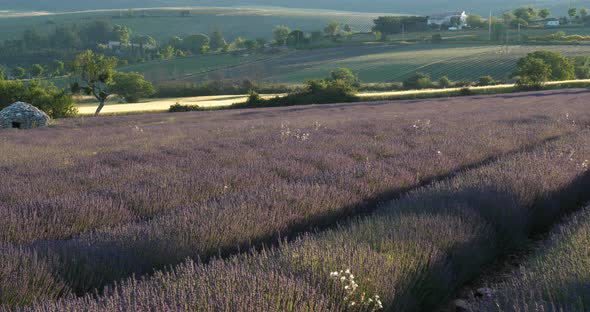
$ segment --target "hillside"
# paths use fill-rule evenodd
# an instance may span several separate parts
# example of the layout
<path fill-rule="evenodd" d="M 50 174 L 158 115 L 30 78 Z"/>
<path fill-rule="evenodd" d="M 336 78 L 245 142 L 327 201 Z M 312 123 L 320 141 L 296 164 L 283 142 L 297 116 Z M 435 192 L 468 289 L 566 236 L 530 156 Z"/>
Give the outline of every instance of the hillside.
<path fill-rule="evenodd" d="M 185 36 L 193 33 L 202 32 L 207 33 L 216 28 L 220 29 L 224 32 L 226 39 L 232 40 L 240 36 L 248 38 L 265 38 L 270 39 L 273 27 L 277 25 L 285 25 L 294 29 L 309 31 L 322 30 L 327 23 L 335 20 L 349 25 L 359 31 L 370 31 L 374 20 L 379 14 L 334 11 L 276 8 L 256 9 L 212 7 L 191 7 L 191 17 L 179 17 L 180 8 L 157 8 L 133 11 L 133 16 L 129 17 L 127 10 L 105 10 L 101 9 L 86 11 L 77 11 L 66 13 L 24 13 L 18 18 L 3 18 L 0 10 L 0 40 L 15 39 L 21 38 L 24 31 L 30 28 L 36 28 L 39 32 L 52 31 L 54 27 L 47 27 L 48 23 L 62 25 L 80 24 L 94 19 L 109 20 L 116 24 L 128 26 L 137 34 L 147 34 L 158 40 L 167 40 L 174 36 Z"/>
<path fill-rule="evenodd" d="M 129 8 L 175 6 L 243 6 L 247 5 L 276 6 L 303 8 L 333 9 L 363 12 L 387 12 L 421 14 L 430 14 L 434 12 L 463 9 L 481 14 L 485 14 L 491 10 L 497 12 L 516 7 L 530 4 L 531 0 L 520 0 L 510 1 L 506 0 L 490 1 L 470 1 L 466 0 L 450 1 L 425 0 L 407 1 L 372 0 L 363 1 L 353 0 L 324 0 L 320 1 L 304 0 L 217 0 L 198 0 L 194 1 L 186 0 L 106 0 L 102 1 L 82 0 L 56 0 L 52 1 L 40 0 L 24 0 L 20 1 L 6 0 L 0 0 L 0 7 L 4 9 L 19 10 L 37 10 L 62 11 L 119 8 Z M 561 11 L 559 14 L 564 14 L 568 5 L 568 1 L 543 0 L 536 1 L 538 6 L 544 6 Z M 590 0 L 578 1 L 577 6 L 589 6 Z"/>

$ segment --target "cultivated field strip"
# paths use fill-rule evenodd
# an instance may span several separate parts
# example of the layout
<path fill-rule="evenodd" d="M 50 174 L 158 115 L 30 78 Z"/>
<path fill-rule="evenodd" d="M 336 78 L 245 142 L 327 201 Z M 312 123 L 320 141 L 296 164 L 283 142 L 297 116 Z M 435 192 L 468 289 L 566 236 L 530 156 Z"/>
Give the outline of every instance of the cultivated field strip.
<path fill-rule="evenodd" d="M 0 133 L 2 157 L 0 188 L 3 249 L 4 261 L 22 269 L 12 274 L 0 274 L 0 293 L 13 295 L 1 299 L 5 303 L 20 303 L 43 298 L 53 298 L 72 293 L 80 294 L 133 274 L 140 275 L 181 262 L 188 257 L 205 259 L 216 255 L 227 256 L 249 248 L 318 228 L 328 227 L 347 217 L 371 211 L 375 203 L 422 184 L 432 178 L 443 177 L 502 154 L 524 149 L 585 128 L 589 117 L 584 99 L 588 92 L 573 91 L 416 102 L 332 105 L 259 110 L 72 120 L 52 129 L 24 133 L 8 131 Z M 43 277 L 41 282 L 30 276 Z"/>
<path fill-rule="evenodd" d="M 588 283 L 590 279 L 590 206 L 570 217 L 565 223 L 555 229 L 551 237 L 517 270 L 501 284 L 495 286 L 499 289 L 491 296 L 471 303 L 471 311 L 529 311 L 532 307 L 539 311 L 562 311 L 581 312 L 590 310 L 590 294 Z"/>
<path fill-rule="evenodd" d="M 547 50 L 561 53 L 568 57 L 589 55 L 590 50 L 589 46 L 555 45 L 530 45 L 521 46 L 477 45 L 449 43 L 451 44 L 391 45 L 371 45 L 339 47 L 326 49 L 302 50 L 282 55 L 258 62 L 248 63 L 185 77 L 168 76 L 159 80 L 179 79 L 186 81 L 198 82 L 209 79 L 228 79 L 232 80 L 247 79 L 272 83 L 301 83 L 306 80 L 325 77 L 336 68 L 345 67 L 357 73 L 362 82 L 401 82 L 416 72 L 422 72 L 430 75 L 435 81 L 444 75 L 455 81 L 466 80 L 475 81 L 481 77 L 489 75 L 499 80 L 508 80 L 516 68 L 517 61 L 528 53 L 540 50 Z M 164 67 L 179 67 L 176 63 L 181 61 L 173 60 L 157 64 L 155 68 Z M 151 70 L 147 69 L 148 77 Z"/>
<path fill-rule="evenodd" d="M 502 255 L 521 248 L 532 234 L 550 226 L 564 213 L 575 208 L 589 198 L 590 176 L 586 159 L 590 158 L 590 130 L 582 130 L 576 134 L 543 144 L 536 149 L 504 157 L 481 167 L 466 171 L 452 178 L 415 191 L 385 206 L 372 216 L 357 219 L 318 234 L 309 234 L 273 249 L 200 264 L 189 261 L 168 273 L 158 273 L 150 279 L 125 281 L 96 299 L 92 296 L 37 304 L 22 311 L 92 311 L 149 310 L 167 311 L 179 309 L 190 311 L 370 311 L 376 304 L 366 298 L 380 299 L 387 311 L 430 311 L 449 298 L 455 289 L 476 276 L 492 261 Z M 336 280 L 331 272 L 342 270 Z M 353 285 L 353 291 L 343 289 L 345 285 Z M 348 269 L 355 277 L 344 274 Z"/>

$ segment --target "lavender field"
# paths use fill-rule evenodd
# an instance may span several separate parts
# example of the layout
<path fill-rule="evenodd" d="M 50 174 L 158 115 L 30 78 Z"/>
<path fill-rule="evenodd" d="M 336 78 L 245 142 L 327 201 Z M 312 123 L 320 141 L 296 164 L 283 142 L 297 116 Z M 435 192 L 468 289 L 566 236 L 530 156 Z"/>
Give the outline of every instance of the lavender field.
<path fill-rule="evenodd" d="M 588 169 L 590 154 L 590 110 L 585 89 L 484 97 L 328 105 L 282 108 L 59 120 L 52 128 L 27 131 L 6 130 L 0 132 L 0 275 L 0 311 L 126 311 L 430 311 L 444 305 L 459 287 L 481 274 L 488 264 L 527 245 L 532 236 L 552 228 L 562 215 L 577 208 L 590 199 Z"/>
<path fill-rule="evenodd" d="M 495 287 L 497 290 L 492 296 L 478 300 L 474 300 L 471 304 L 472 311 L 504 311 L 512 309 L 518 311 L 526 311 L 533 307 L 538 310 L 547 311 L 588 311 L 590 307 L 590 295 L 588 281 L 590 277 L 590 206 L 570 217 L 566 222 L 555 229 L 552 234 L 524 264 L 521 268 L 515 270 L 511 276 Z"/>

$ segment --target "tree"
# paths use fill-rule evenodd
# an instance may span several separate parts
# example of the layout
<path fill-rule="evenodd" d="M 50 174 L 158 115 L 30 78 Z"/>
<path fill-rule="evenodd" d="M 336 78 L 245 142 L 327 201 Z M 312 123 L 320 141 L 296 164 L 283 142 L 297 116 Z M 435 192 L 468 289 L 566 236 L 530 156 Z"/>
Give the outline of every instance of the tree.
<path fill-rule="evenodd" d="M 517 86 L 524 88 L 534 88 L 538 89 L 548 80 L 551 74 L 551 70 L 550 66 L 541 59 L 534 57 L 530 56 L 530 55 L 519 60 L 517 64 L 517 70 L 514 74 L 517 78 Z"/>
<path fill-rule="evenodd" d="M 284 46 L 285 45 L 289 35 L 291 32 L 290 28 L 287 28 L 289 27 L 283 25 L 279 25 L 274 28 L 272 33 L 273 35 L 273 39 L 276 45 L 280 46 Z"/>
<path fill-rule="evenodd" d="M 342 24 L 341 23 L 336 21 L 331 21 L 324 29 L 324 33 L 328 36 L 333 39 L 335 39 L 339 32 Z"/>
<path fill-rule="evenodd" d="M 234 51 L 238 51 L 246 49 L 246 39 L 242 37 L 237 37 L 230 45 L 229 50 Z"/>
<path fill-rule="evenodd" d="M 2 66 L 0 66 L 0 81 L 2 81 L 6 79 L 6 75 L 5 68 Z"/>
<path fill-rule="evenodd" d="M 43 66 L 42 66 L 39 64 L 36 64 L 32 65 L 29 71 L 31 78 L 40 78 L 43 76 L 44 70 Z"/>
<path fill-rule="evenodd" d="M 512 12 L 508 11 L 502 14 L 502 21 L 503 19 L 504 23 L 509 24 L 511 20 L 515 19 L 516 17 Z"/>
<path fill-rule="evenodd" d="M 298 46 L 305 42 L 305 35 L 302 31 L 298 30 L 293 30 L 289 35 L 287 39 L 287 45 L 292 46 Z"/>
<path fill-rule="evenodd" d="M 197 33 L 197 34 L 190 35 L 186 37 L 182 40 L 182 46 L 183 50 L 188 50 L 194 53 L 194 54 L 199 53 L 201 53 L 201 49 L 205 46 L 210 46 L 210 40 L 209 36 L 206 35 L 201 33 Z"/>
<path fill-rule="evenodd" d="M 575 79 L 575 70 L 573 62 L 559 53 L 548 51 L 536 51 L 527 55 L 527 57 L 532 58 L 537 58 L 543 60 L 545 64 L 549 65 L 550 71 L 549 79 L 556 81 L 568 80 Z"/>
<path fill-rule="evenodd" d="M 97 20 L 87 24 L 79 31 L 80 37 L 85 44 L 89 47 L 93 47 L 97 44 L 104 44 L 113 39 L 113 32 L 114 26 L 110 22 L 102 20 Z"/>
<path fill-rule="evenodd" d="M 150 82 L 146 81 L 143 75 L 136 73 L 128 73 L 116 72 L 113 77 L 113 84 L 111 88 L 111 92 L 116 94 L 122 97 L 129 103 L 134 103 L 138 102 L 140 98 L 149 97 L 155 93 L 153 86 Z"/>
<path fill-rule="evenodd" d="M 543 9 L 539 11 L 538 16 L 542 19 L 547 19 L 551 14 L 549 10 L 547 9 Z"/>
<path fill-rule="evenodd" d="M 452 86 L 452 82 L 451 81 L 447 76 L 444 76 L 440 78 L 438 84 L 439 82 L 439 87 L 443 88 L 447 88 Z"/>
<path fill-rule="evenodd" d="M 173 46 L 168 45 L 164 47 L 160 50 L 160 54 L 161 53 L 163 59 L 167 59 L 165 60 L 172 59 L 175 55 L 175 50 Z"/>
<path fill-rule="evenodd" d="M 503 41 L 507 40 L 507 33 L 508 29 L 506 25 L 502 23 L 494 23 L 492 26 L 492 40 L 495 41 Z"/>
<path fill-rule="evenodd" d="M 352 86 L 358 86 L 359 82 L 359 79 L 357 75 L 351 70 L 347 68 L 338 68 L 330 73 L 330 75 L 329 79 L 332 80 L 340 80 Z"/>
<path fill-rule="evenodd" d="M 481 28 L 487 26 L 487 21 L 483 18 L 480 16 L 474 14 L 468 16 L 466 22 L 469 28 Z"/>
<path fill-rule="evenodd" d="M 524 27 L 528 26 L 528 22 L 525 20 L 521 18 L 515 18 L 517 19 L 513 19 L 510 23 L 510 26 L 513 28 L 517 28 L 521 26 L 525 26 Z"/>
<path fill-rule="evenodd" d="M 428 18 L 419 16 L 381 16 L 374 20 L 374 25 L 372 30 L 374 33 L 378 32 L 383 34 L 382 38 L 385 38 L 386 35 L 403 33 L 402 31 L 408 32 L 417 31 L 423 31 L 428 29 Z"/>
<path fill-rule="evenodd" d="M 246 50 L 250 51 L 254 51 L 260 48 L 259 44 L 257 40 L 247 40 L 244 42 L 244 46 Z"/>
<path fill-rule="evenodd" d="M 148 35 L 139 35 L 132 38 L 134 39 L 131 40 L 133 44 L 139 45 L 141 51 L 144 51 L 146 47 L 151 46 L 156 46 L 156 40 L 152 37 Z"/>
<path fill-rule="evenodd" d="M 77 31 L 70 27 L 61 26 L 56 28 L 54 33 L 49 38 L 51 46 L 58 49 L 79 49 L 82 45 L 80 37 Z"/>
<path fill-rule="evenodd" d="M 215 29 L 210 35 L 210 42 L 209 46 L 212 51 L 216 51 L 225 49 L 227 45 L 227 43 L 221 30 L 217 29 Z"/>
<path fill-rule="evenodd" d="M 577 9 L 575 8 L 570 8 L 568 11 L 568 15 L 570 19 L 570 23 L 571 21 L 571 19 L 572 21 L 575 16 L 576 18 L 577 13 Z"/>
<path fill-rule="evenodd" d="M 22 67 L 14 67 L 11 72 L 11 76 L 15 79 L 23 79 L 26 75 L 26 70 Z"/>
<path fill-rule="evenodd" d="M 120 42 L 122 46 L 123 45 L 128 45 L 130 42 L 131 37 L 132 33 L 131 29 L 125 26 L 118 25 L 114 25 L 113 30 L 114 34 L 114 38 L 115 40 Z"/>
<path fill-rule="evenodd" d="M 579 79 L 590 79 L 590 57 L 586 56 L 578 56 L 574 58 L 575 69 L 576 73 L 576 78 Z"/>
<path fill-rule="evenodd" d="M 104 106 L 107 99 L 112 93 L 113 78 L 118 61 L 115 57 L 108 58 L 100 54 L 95 54 L 92 50 L 88 50 L 76 57 L 72 64 L 72 70 L 74 77 L 77 81 L 72 86 L 72 91 L 76 93 L 83 91 L 88 95 L 93 95 L 99 101 L 99 105 L 95 113 L 97 117 Z"/>
<path fill-rule="evenodd" d="M 588 16 L 588 12 L 587 9 L 583 8 L 579 11 L 581 17 L 584 19 Z"/>
<path fill-rule="evenodd" d="M 403 85 L 405 89 L 423 89 L 432 87 L 432 83 L 431 78 L 429 75 L 422 73 L 416 72 L 418 73 L 416 73 L 409 77 L 404 81 L 403 80 Z"/>
<path fill-rule="evenodd" d="M 534 8 L 530 7 L 520 7 L 522 8 L 518 8 L 513 11 L 513 15 L 518 19 L 522 19 L 528 23 L 532 20 L 537 16 L 537 13 Z"/>
<path fill-rule="evenodd" d="M 49 76 L 58 76 L 62 74 L 65 68 L 65 65 L 63 61 L 58 60 L 54 60 L 50 66 L 49 68 L 50 70 Z"/>

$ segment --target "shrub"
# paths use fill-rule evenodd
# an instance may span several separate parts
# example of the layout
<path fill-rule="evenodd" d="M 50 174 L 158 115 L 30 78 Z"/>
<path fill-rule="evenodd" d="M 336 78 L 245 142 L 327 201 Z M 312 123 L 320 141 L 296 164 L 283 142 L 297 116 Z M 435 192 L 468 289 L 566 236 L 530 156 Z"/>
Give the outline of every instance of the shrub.
<path fill-rule="evenodd" d="M 576 78 L 579 79 L 589 79 L 590 77 L 590 57 L 586 56 L 578 56 L 573 59 L 575 70 Z"/>
<path fill-rule="evenodd" d="M 341 80 L 352 86 L 358 87 L 360 85 L 358 76 L 351 70 L 347 68 L 340 68 L 335 70 L 330 73 L 330 79 L 333 80 Z"/>
<path fill-rule="evenodd" d="M 256 94 L 250 94 L 248 101 L 244 103 L 234 104 L 232 108 L 257 107 L 265 107 L 288 106 L 296 105 L 317 104 L 352 102 L 358 99 L 354 94 L 358 91 L 345 80 L 321 79 L 307 81 L 303 90 L 293 92 L 285 97 L 278 97 L 270 99 L 262 99 Z"/>
<path fill-rule="evenodd" d="M 77 109 L 71 96 L 64 91 L 57 88 L 50 84 L 46 84 L 36 81 L 26 83 L 21 81 L 0 81 L 0 109 L 18 101 L 23 101 L 29 103 L 38 108 L 44 111 L 53 118 L 58 118 L 71 117 L 77 115 Z"/>
<path fill-rule="evenodd" d="M 525 57 L 520 59 L 517 64 L 517 71 L 513 76 L 523 76 L 540 75 L 540 70 L 533 68 L 530 62 L 538 63 L 537 59 L 540 60 L 546 65 L 541 67 L 543 67 L 543 71 L 547 71 L 547 77 L 545 78 L 540 76 L 536 78 L 544 78 L 544 81 L 551 80 L 558 81 L 575 79 L 575 70 L 573 62 L 559 53 L 548 51 L 535 51 L 537 52 L 530 53 Z M 545 76 L 544 72 L 541 76 Z"/>
<path fill-rule="evenodd" d="M 433 86 L 433 84 L 429 75 L 422 73 L 417 72 L 411 76 L 406 79 L 403 83 L 404 88 L 407 89 L 424 89 L 429 88 Z"/>
<path fill-rule="evenodd" d="M 200 111 L 204 110 L 204 109 L 197 105 L 181 105 L 180 103 L 176 103 L 173 105 L 171 105 L 168 111 L 169 112 L 173 113 L 176 112 L 185 112 L 196 111 Z"/>
<path fill-rule="evenodd" d="M 129 103 L 137 103 L 140 98 L 144 98 L 152 96 L 155 92 L 153 86 L 150 82 L 146 81 L 143 75 L 136 73 L 128 73 L 118 72 L 113 76 L 114 84 L 112 91 L 125 99 Z"/>
<path fill-rule="evenodd" d="M 517 71 L 514 73 L 517 77 L 517 82 L 516 84 L 519 89 L 537 89 L 541 88 L 544 83 L 550 78 L 551 74 L 551 67 L 543 60 L 539 58 L 531 57 L 530 55 L 518 61 L 517 67 Z"/>
<path fill-rule="evenodd" d="M 438 83 L 440 88 L 447 88 L 452 86 L 452 81 L 446 76 L 444 76 L 440 78 Z"/>
<path fill-rule="evenodd" d="M 477 86 L 487 86 L 496 85 L 497 83 L 495 79 L 493 77 L 489 76 L 482 76 L 484 77 L 480 77 L 478 81 Z"/>

